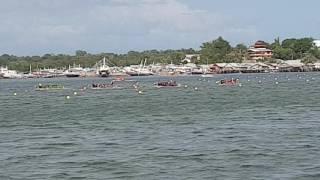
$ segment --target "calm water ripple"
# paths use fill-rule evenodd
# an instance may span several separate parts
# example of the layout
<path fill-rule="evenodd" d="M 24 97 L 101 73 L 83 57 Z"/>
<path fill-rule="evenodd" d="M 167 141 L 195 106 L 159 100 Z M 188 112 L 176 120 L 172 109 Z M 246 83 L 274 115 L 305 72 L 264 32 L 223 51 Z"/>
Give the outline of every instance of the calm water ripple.
<path fill-rule="evenodd" d="M 43 79 L 21 80 L 0 80 L 0 179 L 142 179 L 320 179 L 320 103 L 318 99 L 320 90 L 320 73 L 289 73 L 285 74 L 249 74 L 219 75 L 213 78 L 189 77 L 176 77 L 175 80 L 189 87 L 176 89 L 156 89 L 151 86 L 161 77 L 143 77 L 137 78 L 142 86 L 144 94 L 140 95 L 134 90 L 92 91 L 93 90 L 79 91 L 80 88 L 94 82 L 104 82 L 109 80 L 103 79 Z M 37 83 L 58 83 L 70 88 L 63 91 L 49 92 L 38 92 L 33 89 Z M 240 78 L 242 87 L 223 87 L 216 85 L 216 81 L 224 78 Z M 72 95 L 75 90 L 79 95 Z M 67 101 L 66 96 L 72 97 Z"/>

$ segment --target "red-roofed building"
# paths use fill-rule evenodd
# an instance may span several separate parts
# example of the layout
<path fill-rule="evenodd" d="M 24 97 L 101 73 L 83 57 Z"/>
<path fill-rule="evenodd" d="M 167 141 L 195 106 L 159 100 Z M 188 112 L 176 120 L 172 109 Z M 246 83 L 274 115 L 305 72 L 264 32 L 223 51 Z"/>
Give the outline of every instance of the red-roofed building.
<path fill-rule="evenodd" d="M 267 43 L 263 41 L 257 41 L 255 44 L 248 49 L 249 58 L 252 60 L 261 60 L 271 58 L 273 55 L 273 53 L 271 49 L 268 49 Z"/>

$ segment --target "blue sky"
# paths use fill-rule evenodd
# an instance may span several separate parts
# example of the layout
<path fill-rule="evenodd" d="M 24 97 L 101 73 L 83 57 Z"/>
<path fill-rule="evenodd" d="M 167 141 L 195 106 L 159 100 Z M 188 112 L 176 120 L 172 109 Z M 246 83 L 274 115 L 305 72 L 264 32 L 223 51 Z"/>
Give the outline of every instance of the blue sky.
<path fill-rule="evenodd" d="M 23 0 L 0 0 L 0 54 L 31 55 L 42 55 L 46 53 L 59 53 L 72 54 L 78 49 L 86 50 L 91 53 L 108 52 L 124 53 L 131 50 L 162 49 L 198 48 L 202 43 L 222 36 L 233 44 L 239 43 L 250 44 L 257 40 L 273 41 L 274 38 L 309 37 L 320 38 L 320 21 L 318 10 L 320 6 L 320 1 L 316 0 L 271 0 L 265 1 L 249 0 L 146 0 Z"/>

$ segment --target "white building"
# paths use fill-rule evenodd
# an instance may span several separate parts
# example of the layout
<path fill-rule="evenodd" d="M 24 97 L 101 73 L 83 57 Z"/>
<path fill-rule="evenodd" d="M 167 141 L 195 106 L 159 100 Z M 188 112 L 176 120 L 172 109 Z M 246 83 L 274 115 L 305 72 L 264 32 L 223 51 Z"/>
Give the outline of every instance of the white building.
<path fill-rule="evenodd" d="M 316 47 L 320 48 L 320 40 L 314 40 L 313 43 L 314 43 Z"/>
<path fill-rule="evenodd" d="M 198 54 L 187 54 L 183 60 L 181 62 L 191 63 L 194 58 L 198 61 L 200 60 L 200 55 Z"/>

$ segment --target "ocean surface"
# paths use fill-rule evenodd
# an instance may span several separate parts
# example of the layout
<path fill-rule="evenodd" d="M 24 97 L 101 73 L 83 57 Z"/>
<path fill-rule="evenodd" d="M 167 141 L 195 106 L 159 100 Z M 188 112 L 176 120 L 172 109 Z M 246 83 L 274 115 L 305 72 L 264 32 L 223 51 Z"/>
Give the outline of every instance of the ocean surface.
<path fill-rule="evenodd" d="M 0 80 L 0 180 L 59 179 L 179 179 L 320 179 L 320 73 L 282 73 L 280 74 L 247 74 L 217 75 L 212 78 L 203 78 L 199 76 L 185 77 L 175 77 L 174 80 L 182 84 L 182 88 L 154 88 L 152 83 L 169 78 L 161 77 L 139 77 L 134 79 L 140 83 L 142 94 L 132 89 L 118 90 L 80 90 L 81 88 L 94 83 L 110 82 L 111 79 L 80 79 L 40 79 L 18 80 Z M 62 91 L 44 92 L 35 91 L 35 86 L 39 83 L 45 84 L 52 83 L 63 84 L 67 89 Z M 241 86 L 217 86 L 216 81 L 226 78 L 240 78 Z"/>

